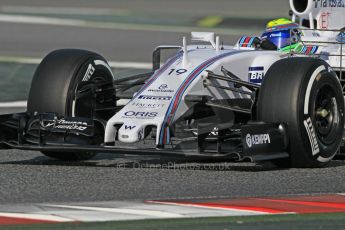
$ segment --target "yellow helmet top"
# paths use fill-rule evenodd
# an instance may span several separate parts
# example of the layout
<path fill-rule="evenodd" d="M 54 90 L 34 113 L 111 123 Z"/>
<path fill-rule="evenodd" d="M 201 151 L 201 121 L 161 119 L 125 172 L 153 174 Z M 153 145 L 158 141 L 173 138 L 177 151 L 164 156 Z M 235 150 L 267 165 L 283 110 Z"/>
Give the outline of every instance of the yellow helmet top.
<path fill-rule="evenodd" d="M 283 30 L 284 29 L 294 28 L 298 27 L 298 24 L 286 18 L 280 18 L 271 21 L 267 23 L 266 28 L 267 31 Z"/>

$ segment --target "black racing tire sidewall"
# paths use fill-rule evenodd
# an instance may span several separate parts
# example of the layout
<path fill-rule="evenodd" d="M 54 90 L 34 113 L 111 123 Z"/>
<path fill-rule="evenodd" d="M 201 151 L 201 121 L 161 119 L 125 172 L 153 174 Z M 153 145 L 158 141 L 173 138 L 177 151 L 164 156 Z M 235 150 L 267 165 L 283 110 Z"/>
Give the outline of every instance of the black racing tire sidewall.
<path fill-rule="evenodd" d="M 319 167 L 329 162 L 336 152 L 341 142 L 343 128 L 338 127 L 336 140 L 329 146 L 322 146 L 319 154 L 313 156 L 310 140 L 304 122 L 310 114 L 311 108 L 317 92 L 324 83 L 333 86 L 336 93 L 336 99 L 338 106 L 338 112 L 340 116 L 340 124 L 343 124 L 344 101 L 340 84 L 338 79 L 327 63 L 319 59 L 309 58 L 299 58 L 294 57 L 280 60 L 273 64 L 266 74 L 260 89 L 257 104 L 257 119 L 260 121 L 278 123 L 287 123 L 287 134 L 289 142 L 288 151 L 290 158 L 288 163 L 283 166 L 298 167 Z M 308 103 L 308 114 L 304 115 L 304 108 L 306 92 L 311 76 L 320 66 L 324 66 L 324 70 L 317 77 L 312 84 L 311 91 Z M 330 159 L 322 162 L 318 160 L 319 155 L 324 158 Z"/>
<path fill-rule="evenodd" d="M 308 114 L 304 114 L 304 107 L 305 105 L 304 100 L 300 100 L 299 111 L 299 124 L 298 124 L 301 142 L 304 144 L 304 148 L 307 156 L 310 163 L 309 167 L 318 167 L 322 166 L 326 164 L 333 158 L 340 146 L 344 129 L 344 115 L 343 117 L 344 109 L 344 100 L 343 95 L 339 81 L 335 73 L 325 63 L 320 65 L 321 64 L 316 63 L 310 70 L 306 75 L 309 76 L 320 66 L 325 65 L 325 70 L 321 71 L 314 81 L 311 88 L 310 95 L 308 103 Z M 319 153 L 313 155 L 312 150 L 312 144 L 310 139 L 306 128 L 304 122 L 309 118 L 311 119 L 314 131 L 316 131 L 315 117 L 310 114 L 315 109 L 314 106 L 315 102 L 318 92 L 321 88 L 326 86 L 332 88 L 335 95 L 335 99 L 337 104 L 338 110 L 338 114 L 339 122 L 334 132 L 336 132 L 335 138 L 331 144 L 324 144 L 319 137 L 315 134 L 317 141 L 319 149 Z M 304 82 L 300 91 L 300 98 L 304 99 L 306 95 L 306 89 L 310 79 L 306 77 Z M 292 135 L 291 135 L 293 139 L 297 135 Z M 292 142 L 298 141 L 298 139 L 294 141 Z M 298 165 L 297 161 L 295 164 Z"/>
<path fill-rule="evenodd" d="M 102 56 L 90 51 L 70 49 L 65 49 L 61 50 L 57 50 L 50 53 L 45 57 L 37 68 L 32 81 L 28 101 L 27 112 L 32 113 L 37 112 L 41 113 L 48 112 L 58 113 L 59 115 L 68 116 L 72 116 L 71 105 L 72 101 L 75 92 L 74 92 L 77 85 L 83 78 L 89 65 L 96 60 L 101 60 L 108 65 L 106 61 Z M 107 78 L 107 80 L 112 81 L 113 77 L 112 72 L 102 65 L 94 65 L 96 68 L 95 72 L 89 80 L 93 80 L 97 76 L 98 72 L 102 72 L 106 73 L 103 77 Z"/>
<path fill-rule="evenodd" d="M 30 90 L 28 102 L 28 112 L 31 113 L 37 112 L 41 113 L 50 112 L 56 113 L 63 116 L 72 116 L 72 105 L 77 85 L 83 80 L 91 64 L 95 70 L 88 81 L 100 80 L 101 81 L 113 81 L 113 75 L 107 61 L 100 55 L 90 51 L 71 49 L 65 49 L 63 50 L 57 50 L 50 53 L 44 58 L 36 70 Z M 42 152 L 44 155 L 61 160 L 86 160 L 94 157 L 97 153 L 87 152 Z M 90 142 L 84 144 L 98 144 Z M 95 61 L 102 64 L 96 65 Z M 76 111 L 76 116 L 78 116 L 78 112 Z M 111 90 L 109 93 L 113 93 Z"/>
<path fill-rule="evenodd" d="M 71 115 L 72 115 L 72 111 L 71 110 L 73 102 L 74 95 L 75 89 L 76 89 L 78 84 L 82 81 L 90 67 L 90 64 L 95 69 L 94 72 L 88 81 L 107 82 L 113 81 L 113 76 L 111 72 L 110 68 L 108 64 L 105 59 L 101 56 L 97 55 L 98 56 L 93 56 L 88 59 L 80 66 L 79 70 L 75 73 L 69 88 L 68 91 L 68 95 L 66 99 L 66 114 Z M 75 111 L 75 116 L 85 116 L 85 112 L 84 114 L 83 111 Z M 102 62 L 105 64 L 103 65 L 96 65 L 95 62 Z M 114 93 L 111 91 L 109 91 L 109 93 Z M 108 69 L 106 66 L 104 65 L 108 65 Z M 92 114 L 87 114 L 90 115 Z"/>

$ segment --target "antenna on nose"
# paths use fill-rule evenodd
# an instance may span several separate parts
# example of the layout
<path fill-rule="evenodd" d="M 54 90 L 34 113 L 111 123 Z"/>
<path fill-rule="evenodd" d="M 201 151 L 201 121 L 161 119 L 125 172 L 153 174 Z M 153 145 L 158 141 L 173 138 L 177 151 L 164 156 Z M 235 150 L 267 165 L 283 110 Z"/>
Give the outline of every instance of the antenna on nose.
<path fill-rule="evenodd" d="M 183 38 L 183 55 L 182 66 L 184 67 L 188 67 L 190 64 L 189 58 L 188 56 L 187 43 L 185 35 Z"/>

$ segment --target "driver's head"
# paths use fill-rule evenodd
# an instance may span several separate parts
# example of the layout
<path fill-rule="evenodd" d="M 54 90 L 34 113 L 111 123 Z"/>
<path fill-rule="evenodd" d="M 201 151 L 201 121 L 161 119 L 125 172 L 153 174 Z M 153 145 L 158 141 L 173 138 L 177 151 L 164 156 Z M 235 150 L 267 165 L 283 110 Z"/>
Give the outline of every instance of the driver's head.
<path fill-rule="evenodd" d="M 278 18 L 280 19 L 273 20 L 268 23 L 267 24 L 265 32 L 261 35 L 262 39 L 266 39 L 276 45 L 278 49 L 282 49 L 283 48 L 291 45 L 297 42 L 290 39 L 291 35 L 291 30 L 298 28 L 300 26 L 296 23 L 295 23 L 288 19 L 284 18 Z"/>

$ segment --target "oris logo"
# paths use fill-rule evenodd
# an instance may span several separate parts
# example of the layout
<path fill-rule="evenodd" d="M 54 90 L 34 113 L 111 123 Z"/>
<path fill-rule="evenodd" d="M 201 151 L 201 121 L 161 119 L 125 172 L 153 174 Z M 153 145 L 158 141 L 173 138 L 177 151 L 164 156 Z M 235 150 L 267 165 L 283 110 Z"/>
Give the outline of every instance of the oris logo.
<path fill-rule="evenodd" d="M 156 112 L 140 112 L 133 111 L 129 111 L 124 113 L 124 115 L 127 117 L 131 117 L 146 118 L 153 118 L 157 116 L 159 114 Z"/>
<path fill-rule="evenodd" d="M 254 146 L 254 145 L 258 145 L 269 144 L 271 143 L 269 134 L 258 134 L 254 135 L 248 134 L 246 136 L 246 142 L 248 147 L 250 148 Z"/>

